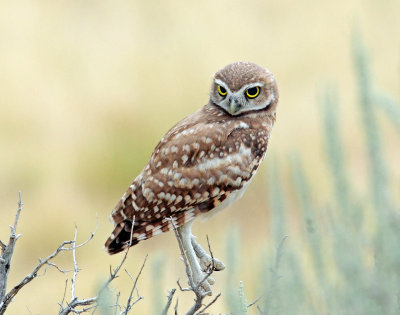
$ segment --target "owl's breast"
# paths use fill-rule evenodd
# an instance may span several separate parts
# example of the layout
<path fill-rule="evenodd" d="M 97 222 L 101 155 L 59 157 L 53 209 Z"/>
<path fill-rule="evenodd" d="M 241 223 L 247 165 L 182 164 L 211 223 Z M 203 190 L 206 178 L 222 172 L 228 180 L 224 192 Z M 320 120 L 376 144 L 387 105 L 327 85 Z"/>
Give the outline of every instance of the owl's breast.
<path fill-rule="evenodd" d="M 240 199 L 243 195 L 247 189 L 251 181 L 251 179 L 243 185 L 239 190 L 236 190 L 230 193 L 227 198 L 214 208 L 213 209 L 206 212 L 202 212 L 200 216 L 201 220 L 205 221 L 207 220 L 222 210 L 223 210 L 228 207 L 236 201 Z"/>

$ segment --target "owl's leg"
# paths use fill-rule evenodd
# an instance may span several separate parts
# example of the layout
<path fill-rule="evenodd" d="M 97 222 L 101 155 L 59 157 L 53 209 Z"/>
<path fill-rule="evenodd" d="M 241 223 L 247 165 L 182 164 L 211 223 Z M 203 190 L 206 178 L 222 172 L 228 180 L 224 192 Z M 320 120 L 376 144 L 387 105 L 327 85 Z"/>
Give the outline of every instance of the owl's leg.
<path fill-rule="evenodd" d="M 192 222 L 188 222 L 182 226 L 177 228 L 178 234 L 182 242 L 182 246 L 186 257 L 190 267 L 193 280 L 196 286 L 202 281 L 206 275 L 201 269 L 200 264 L 196 256 L 191 240 L 193 236 L 191 230 L 192 226 Z M 212 278 L 208 278 L 200 285 L 205 292 L 209 292 L 211 296 L 211 289 L 210 285 L 214 282 Z"/>
<path fill-rule="evenodd" d="M 196 255 L 200 261 L 200 265 L 202 270 L 205 272 L 208 271 L 211 267 L 215 271 L 220 271 L 224 269 L 225 269 L 225 267 L 224 263 L 220 260 L 214 257 L 211 257 L 201 246 L 201 245 L 196 242 L 196 237 L 192 235 L 191 240 L 192 246 L 194 250 Z"/>

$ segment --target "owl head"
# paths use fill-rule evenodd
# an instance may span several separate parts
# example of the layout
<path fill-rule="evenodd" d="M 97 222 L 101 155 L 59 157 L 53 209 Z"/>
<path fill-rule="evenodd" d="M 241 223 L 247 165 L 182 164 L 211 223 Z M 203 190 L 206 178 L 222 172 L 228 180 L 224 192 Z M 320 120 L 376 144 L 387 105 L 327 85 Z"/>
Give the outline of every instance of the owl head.
<path fill-rule="evenodd" d="M 227 65 L 214 75 L 211 91 L 210 99 L 213 104 L 221 108 L 230 115 L 236 116 L 255 111 L 265 111 L 274 112 L 278 101 L 278 90 L 274 77 L 270 71 L 256 64 L 248 62 L 238 62 Z"/>

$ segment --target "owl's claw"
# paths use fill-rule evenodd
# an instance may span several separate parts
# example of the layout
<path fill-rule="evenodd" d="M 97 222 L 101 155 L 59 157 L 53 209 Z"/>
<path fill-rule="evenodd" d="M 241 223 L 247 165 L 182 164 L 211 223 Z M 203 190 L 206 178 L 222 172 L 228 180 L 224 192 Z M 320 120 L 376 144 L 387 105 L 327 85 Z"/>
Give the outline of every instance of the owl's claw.
<path fill-rule="evenodd" d="M 215 279 L 210 276 L 213 271 L 223 270 L 226 266 L 218 259 L 214 258 L 205 251 L 196 241 L 191 232 L 191 221 L 177 229 L 177 237 L 180 241 L 182 253 L 186 258 L 185 262 L 190 269 L 189 284 L 194 292 L 199 289 L 203 295 L 212 295 L 211 285 L 215 284 Z"/>
<path fill-rule="evenodd" d="M 220 260 L 216 258 L 213 258 L 208 254 L 199 259 L 200 261 L 200 265 L 203 271 L 205 272 L 211 269 L 212 267 L 213 271 L 220 271 L 225 269 L 225 264 Z"/>
<path fill-rule="evenodd" d="M 207 272 L 212 268 L 213 271 L 220 271 L 224 269 L 225 269 L 225 267 L 224 263 L 220 260 L 216 258 L 214 258 L 205 251 L 196 241 L 194 235 L 191 239 L 192 245 L 197 257 L 198 257 L 202 271 Z"/>
<path fill-rule="evenodd" d="M 199 286 L 200 284 L 200 287 L 204 293 L 211 296 L 212 295 L 212 291 L 211 286 L 212 285 L 215 283 L 215 279 L 209 276 L 205 279 L 204 278 L 208 275 L 205 273 L 201 272 L 198 274 L 192 274 L 193 280 L 196 286 Z"/>

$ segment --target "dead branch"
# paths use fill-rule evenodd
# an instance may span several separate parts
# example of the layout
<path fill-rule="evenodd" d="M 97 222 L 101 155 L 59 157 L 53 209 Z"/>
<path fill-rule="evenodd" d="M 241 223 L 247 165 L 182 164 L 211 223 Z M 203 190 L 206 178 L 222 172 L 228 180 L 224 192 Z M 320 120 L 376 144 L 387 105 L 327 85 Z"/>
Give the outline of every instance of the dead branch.
<path fill-rule="evenodd" d="M 71 301 L 63 308 L 64 295 L 63 301 L 59 303 L 60 307 L 59 315 L 66 315 L 71 313 L 76 314 L 84 313 L 92 310 L 92 314 L 98 308 L 102 295 L 112 281 L 117 278 L 117 275 L 127 258 L 129 251 L 130 245 L 132 241 L 133 229 L 134 224 L 132 224 L 130 239 L 128 246 L 122 259 L 119 265 L 112 272 L 111 265 L 110 268 L 110 276 L 100 288 L 96 296 L 86 299 L 78 299 L 75 293 L 75 289 L 77 277 L 79 270 L 76 258 L 76 250 L 79 246 L 72 245 L 72 251 L 74 271 L 71 281 Z M 126 304 L 125 310 L 119 312 L 120 315 L 125 315 L 129 313 L 134 305 L 144 298 L 139 293 L 137 286 L 137 283 L 146 263 L 147 255 L 136 278 L 132 277 L 127 270 L 125 270 L 134 283 L 129 297 Z M 116 315 L 119 309 L 123 309 L 119 303 L 120 294 L 118 292 L 117 297 L 116 304 L 109 307 L 115 307 L 115 313 Z M 76 244 L 77 229 L 75 226 L 74 244 Z M 133 293 L 136 289 L 137 294 L 137 298 L 133 301 Z M 83 308 L 84 306 L 88 306 L 87 308 Z"/>
<path fill-rule="evenodd" d="M 176 290 L 174 287 L 172 290 L 168 292 L 167 301 L 167 303 L 164 309 L 161 314 L 163 315 L 167 315 L 168 313 L 168 311 L 172 302 L 173 297 L 176 291 Z"/>
<path fill-rule="evenodd" d="M 11 302 L 23 287 L 24 287 L 39 275 L 39 271 L 45 266 L 52 267 L 64 274 L 73 271 L 70 290 L 71 294 L 70 302 L 66 302 L 66 295 L 68 283 L 68 279 L 66 280 L 64 292 L 62 300 L 58 303 L 60 307 L 59 315 L 75 314 L 79 314 L 91 311 L 94 313 L 97 307 L 102 294 L 108 287 L 111 282 L 115 279 L 122 266 L 126 261 L 129 250 L 129 245 L 119 265 L 112 271 L 110 265 L 110 276 L 100 288 L 94 297 L 83 299 L 79 299 L 76 294 L 77 278 L 79 271 L 75 250 L 85 245 L 94 237 L 98 226 L 84 242 L 77 244 L 77 229 L 76 225 L 73 240 L 65 241 L 60 244 L 55 251 L 44 259 L 39 259 L 39 262 L 29 274 L 27 275 L 6 294 L 7 282 L 11 265 L 11 258 L 12 258 L 16 242 L 21 235 L 16 233 L 19 219 L 23 204 L 21 194 L 19 191 L 19 199 L 17 211 L 13 226 L 10 226 L 11 231 L 8 243 L 7 245 L 0 240 L 0 315 L 3 315 Z M 120 315 L 128 313 L 137 302 L 144 298 L 140 295 L 137 287 L 137 283 L 144 267 L 147 256 L 136 278 L 131 277 L 134 283 L 124 311 L 120 311 Z M 61 253 L 66 251 L 72 251 L 73 267 L 72 271 L 61 268 L 52 260 Z M 116 304 L 110 307 L 115 307 L 115 314 L 123 308 L 119 304 L 119 292 L 117 296 Z M 133 293 L 136 289 L 137 294 L 137 298 L 133 301 Z M 131 236 L 130 243 L 132 239 L 133 230 L 131 230 Z"/>
<path fill-rule="evenodd" d="M 196 314 L 200 315 L 204 314 L 204 311 L 217 301 L 217 300 L 221 295 L 221 293 L 217 293 L 219 294 L 209 303 L 201 310 Z"/>
<path fill-rule="evenodd" d="M 179 301 L 177 297 L 175 307 L 174 306 L 174 311 L 175 315 L 178 315 L 178 303 Z"/>
<path fill-rule="evenodd" d="M 63 299 L 61 303 L 59 303 L 61 310 L 60 308 L 59 314 L 65 315 L 71 313 L 79 314 L 88 311 L 96 306 L 97 296 L 90 298 L 81 300 L 76 297 L 75 292 L 76 283 L 77 277 L 79 271 L 76 259 L 76 249 L 84 245 L 93 238 L 95 232 L 92 233 L 88 240 L 79 245 L 76 245 L 77 239 L 77 226 L 75 226 L 74 234 L 74 238 L 71 244 L 72 255 L 73 259 L 73 275 L 71 281 L 71 300 L 64 309 L 63 304 L 64 299 L 65 301 L 65 291 L 64 294 Z M 89 306 L 88 308 L 84 308 L 80 310 L 75 309 L 84 306 Z M 61 269 L 57 267 L 58 271 Z"/>
<path fill-rule="evenodd" d="M 15 218 L 14 225 L 10 227 L 11 231 L 9 240 L 7 245 L 0 241 L 1 252 L 0 259 L 0 314 L 4 314 L 11 300 L 12 296 L 6 295 L 7 284 L 9 273 L 11 266 L 11 261 L 13 254 L 15 246 L 17 239 L 22 235 L 16 235 L 17 226 L 22 209 L 23 203 L 22 198 L 21 191 L 18 192 L 19 198 L 17 212 Z"/>
<path fill-rule="evenodd" d="M 128 313 L 136 303 L 140 301 L 144 297 L 140 296 L 137 286 L 137 282 L 141 274 L 146 262 L 148 256 L 147 254 L 142 265 L 136 278 L 133 278 L 125 268 L 125 270 L 126 272 L 132 280 L 133 282 L 133 286 L 131 290 L 130 294 L 127 301 L 127 305 L 126 305 L 124 314 L 128 314 Z M 137 298 L 132 303 L 132 299 L 133 293 L 136 288 L 137 296 Z"/>
<path fill-rule="evenodd" d="M 257 304 L 262 297 L 263 296 L 260 296 L 257 298 L 252 302 L 247 305 L 247 308 L 253 307 L 252 306 Z"/>

